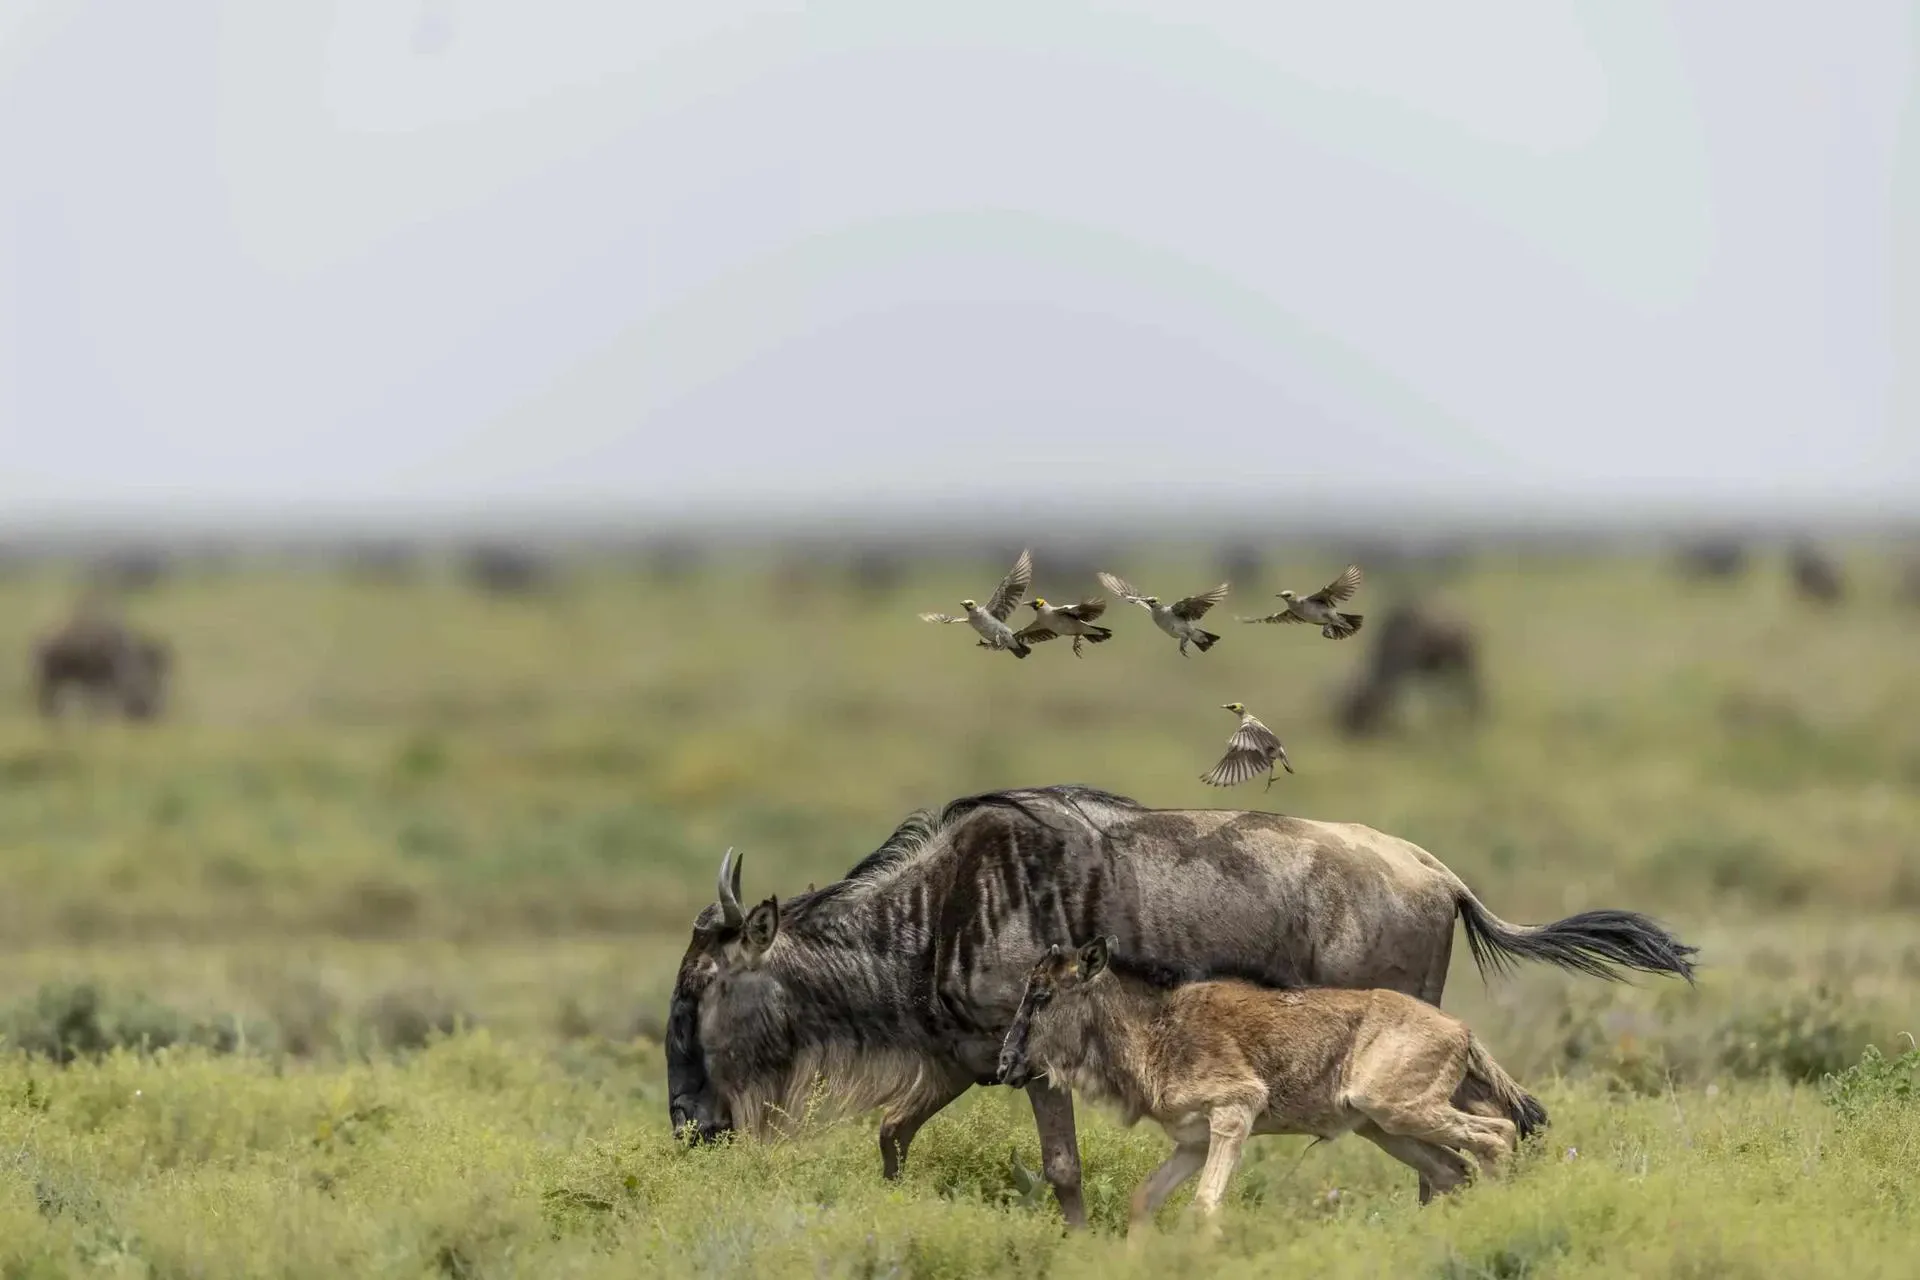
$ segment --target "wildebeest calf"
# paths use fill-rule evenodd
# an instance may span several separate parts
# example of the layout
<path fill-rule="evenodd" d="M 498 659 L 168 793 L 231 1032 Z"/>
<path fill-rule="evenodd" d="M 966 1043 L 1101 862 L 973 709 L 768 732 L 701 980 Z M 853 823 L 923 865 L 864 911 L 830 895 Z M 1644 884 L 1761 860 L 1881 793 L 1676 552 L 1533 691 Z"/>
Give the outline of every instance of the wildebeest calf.
<path fill-rule="evenodd" d="M 1423 1175 L 1436 1192 L 1450 1191 L 1468 1179 L 1465 1151 L 1492 1173 L 1525 1135 L 1546 1123 L 1546 1111 L 1499 1067 L 1462 1021 L 1407 994 L 1389 990 L 1275 989 L 1232 978 L 1186 982 L 1175 972 L 1115 956 L 1110 938 L 1098 938 L 1067 954 L 1056 943 L 1034 968 L 1000 1056 L 998 1079 L 1016 1086 L 1044 1073 L 1052 1086 L 1118 1104 L 1126 1124 L 1154 1118 L 1177 1144 L 1174 1153 L 1133 1194 L 1131 1226 L 1149 1219 L 1169 1194 L 1204 1167 L 1194 1204 L 1205 1215 L 1215 1213 L 1249 1133 L 1305 1134 L 1327 1139 L 1355 1131 Z"/>

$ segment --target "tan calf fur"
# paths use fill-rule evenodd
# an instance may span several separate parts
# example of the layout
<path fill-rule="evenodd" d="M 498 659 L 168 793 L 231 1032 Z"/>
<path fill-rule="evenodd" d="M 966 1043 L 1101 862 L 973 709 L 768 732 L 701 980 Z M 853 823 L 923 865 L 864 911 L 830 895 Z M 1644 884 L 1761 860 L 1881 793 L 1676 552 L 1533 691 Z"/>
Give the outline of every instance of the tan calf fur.
<path fill-rule="evenodd" d="M 1204 1215 L 1215 1213 L 1249 1134 L 1304 1134 L 1329 1139 L 1355 1131 L 1415 1170 L 1438 1192 L 1451 1191 L 1469 1178 L 1464 1153 L 1494 1173 L 1523 1136 L 1546 1123 L 1546 1111 L 1497 1065 L 1461 1020 L 1399 991 L 1326 988 L 1280 990 L 1231 979 L 1182 982 L 1181 975 L 1113 956 L 1110 939 L 1098 938 L 1069 954 L 1056 945 L 1035 967 L 1000 1058 L 998 1079 L 1018 1086 L 1043 1073 L 1055 1088 L 1071 1088 L 1117 1107 L 1128 1125 L 1150 1116 L 1174 1139 L 1176 1151 L 1135 1191 L 1131 1223 L 1148 1220 L 1170 1193 L 1199 1171 L 1195 1206 Z"/>

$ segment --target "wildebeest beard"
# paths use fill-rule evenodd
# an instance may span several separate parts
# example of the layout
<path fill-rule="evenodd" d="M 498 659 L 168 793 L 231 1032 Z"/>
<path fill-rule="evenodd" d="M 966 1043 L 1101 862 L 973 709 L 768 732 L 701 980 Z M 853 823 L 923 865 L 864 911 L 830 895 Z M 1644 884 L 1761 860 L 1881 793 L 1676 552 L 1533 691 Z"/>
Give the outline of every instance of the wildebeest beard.
<path fill-rule="evenodd" d="M 883 1107 L 892 1110 L 945 1099 L 952 1074 L 914 991 L 925 983 L 919 957 L 874 946 L 877 912 L 829 913 L 816 901 L 795 900 L 783 914 L 779 943 L 754 966 L 711 972 L 696 955 L 683 968 L 668 1023 L 669 1084 L 674 1125 L 698 1142 L 735 1129 L 767 1138 L 807 1118 L 816 1120 Z M 721 923 L 707 945 L 728 947 Z"/>

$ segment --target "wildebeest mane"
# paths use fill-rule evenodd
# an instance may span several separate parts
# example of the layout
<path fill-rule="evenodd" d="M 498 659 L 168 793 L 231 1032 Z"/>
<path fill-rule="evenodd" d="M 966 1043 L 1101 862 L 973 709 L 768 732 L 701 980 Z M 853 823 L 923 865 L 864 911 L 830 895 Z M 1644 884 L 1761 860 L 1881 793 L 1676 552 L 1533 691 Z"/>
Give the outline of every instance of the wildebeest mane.
<path fill-rule="evenodd" d="M 1042 825 L 1055 826 L 1033 803 L 1033 798 L 1044 798 L 1056 801 L 1073 811 L 1097 830 L 1101 828 L 1084 806 L 1087 802 L 1124 809 L 1140 810 L 1144 807 L 1134 799 L 1085 784 L 1058 784 L 1050 786 L 994 791 L 956 799 L 948 804 L 941 814 L 941 825 L 945 826 L 981 809 L 988 808 L 1011 809 Z"/>
<path fill-rule="evenodd" d="M 1084 805 L 1089 802 L 1132 810 L 1143 808 L 1136 800 L 1083 784 L 1058 784 L 1049 786 L 993 791 L 954 799 L 938 812 L 925 808 L 912 811 L 879 846 L 849 870 L 840 885 L 871 879 L 907 860 L 945 830 L 971 814 L 989 808 L 1009 809 L 1047 827 L 1057 825 L 1037 802 L 1050 799 L 1068 807 L 1099 829 Z M 829 885 L 816 892 L 823 897 L 839 886 Z"/>

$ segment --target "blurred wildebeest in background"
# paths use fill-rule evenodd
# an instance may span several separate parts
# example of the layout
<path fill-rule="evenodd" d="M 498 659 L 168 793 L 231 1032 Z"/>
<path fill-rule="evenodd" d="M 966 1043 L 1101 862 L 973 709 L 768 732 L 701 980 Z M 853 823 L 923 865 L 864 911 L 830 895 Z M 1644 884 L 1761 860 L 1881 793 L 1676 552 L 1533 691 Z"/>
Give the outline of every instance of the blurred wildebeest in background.
<path fill-rule="evenodd" d="M 1258 585 L 1265 567 L 1265 557 L 1259 545 L 1244 541 L 1234 541 L 1220 548 L 1216 555 L 1216 566 L 1221 577 L 1237 587 L 1252 590 Z"/>
<path fill-rule="evenodd" d="M 94 711 L 115 710 L 129 720 L 149 720 L 161 714 L 172 666 L 172 652 L 166 642 L 130 627 L 98 601 L 84 601 L 71 619 L 35 643 L 32 673 L 40 715 L 49 719 L 59 715 L 63 693 L 75 689 Z"/>
<path fill-rule="evenodd" d="M 769 598 L 781 609 L 801 608 L 814 603 L 829 581 L 828 567 L 822 563 L 824 552 L 816 547 L 801 545 L 790 547 L 775 559 L 770 568 Z"/>
<path fill-rule="evenodd" d="M 343 549 L 339 557 L 340 568 L 349 576 L 363 581 L 383 583 L 396 583 L 412 579 L 417 568 L 417 557 L 413 548 L 399 540 L 354 542 Z"/>
<path fill-rule="evenodd" d="M 1677 557 L 1677 566 L 1683 577 L 1700 580 L 1716 580 L 1736 577 L 1744 571 L 1748 557 L 1745 545 L 1733 537 L 1715 537 L 1695 540 L 1682 547 Z"/>
<path fill-rule="evenodd" d="M 1039 596 L 1059 605 L 1095 596 L 1107 598 L 1110 606 L 1115 603 L 1100 585 L 1096 575 L 1100 570 L 1111 570 L 1113 565 L 1125 563 L 1126 558 L 1087 541 L 1055 546 L 1048 543 L 1034 548 L 1034 581 L 1026 596 L 1028 601 Z M 1022 608 L 1017 612 L 1021 626 L 1032 619 L 1031 611 Z"/>
<path fill-rule="evenodd" d="M 154 587 L 165 577 L 169 566 L 167 556 L 156 548 L 125 548 L 104 554 L 93 563 L 88 576 L 94 587 L 112 592 L 136 592 Z"/>
<path fill-rule="evenodd" d="M 1451 688 L 1470 717 L 1478 717 L 1483 706 L 1476 641 L 1467 621 L 1420 603 L 1403 602 L 1390 607 L 1372 630 L 1373 642 L 1366 664 L 1341 698 L 1338 716 L 1343 729 L 1349 736 L 1361 736 L 1387 728 L 1408 681 L 1417 679 Z"/>
<path fill-rule="evenodd" d="M 1907 555 L 1901 570 L 1899 593 L 1901 599 L 1910 604 L 1920 604 L 1920 552 L 1914 552 Z"/>
<path fill-rule="evenodd" d="M 650 542 L 643 554 L 644 570 L 650 576 L 661 583 L 678 583 L 689 579 L 702 567 L 705 557 L 703 548 L 693 541 L 681 538 L 665 538 Z"/>
<path fill-rule="evenodd" d="M 555 576 L 553 567 L 545 557 L 526 549 L 494 543 L 475 547 L 466 556 L 466 572 L 470 581 L 481 590 L 496 594 L 528 594 L 550 587 Z"/>
<path fill-rule="evenodd" d="M 869 544 L 856 549 L 847 566 L 851 588 L 858 597 L 871 602 L 892 596 L 903 586 L 908 576 L 908 566 L 904 556 L 885 546 Z"/>
<path fill-rule="evenodd" d="M 1795 544 L 1790 552 L 1790 569 L 1796 590 L 1804 598 L 1822 603 L 1836 603 L 1844 596 L 1844 579 L 1837 561 L 1821 551 L 1810 542 L 1802 541 Z"/>

